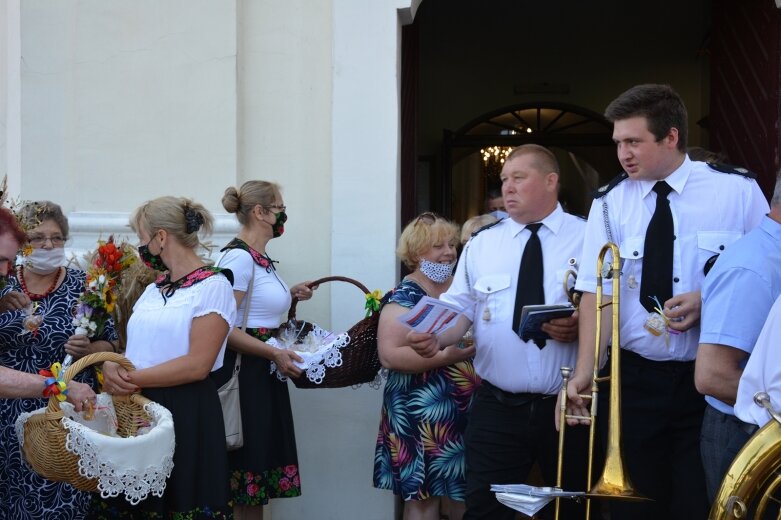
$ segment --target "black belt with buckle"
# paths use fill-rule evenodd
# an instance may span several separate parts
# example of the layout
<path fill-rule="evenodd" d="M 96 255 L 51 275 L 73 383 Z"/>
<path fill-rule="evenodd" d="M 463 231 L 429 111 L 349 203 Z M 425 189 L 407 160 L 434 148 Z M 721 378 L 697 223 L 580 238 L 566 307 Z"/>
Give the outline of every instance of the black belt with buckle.
<path fill-rule="evenodd" d="M 508 392 L 497 387 L 483 378 L 481 385 L 484 388 L 492 394 L 497 401 L 506 406 L 515 407 L 526 405 L 538 400 L 544 399 L 550 397 L 554 397 L 545 394 L 533 393 L 516 393 Z"/>

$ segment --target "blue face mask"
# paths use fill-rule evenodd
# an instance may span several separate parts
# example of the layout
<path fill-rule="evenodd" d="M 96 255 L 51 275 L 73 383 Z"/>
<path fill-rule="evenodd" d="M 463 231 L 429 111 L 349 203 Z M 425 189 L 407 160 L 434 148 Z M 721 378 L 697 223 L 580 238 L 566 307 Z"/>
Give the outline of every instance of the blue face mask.
<path fill-rule="evenodd" d="M 495 211 L 488 213 L 493 216 L 499 220 L 509 217 L 509 214 L 505 211 L 499 210 L 495 210 Z"/>

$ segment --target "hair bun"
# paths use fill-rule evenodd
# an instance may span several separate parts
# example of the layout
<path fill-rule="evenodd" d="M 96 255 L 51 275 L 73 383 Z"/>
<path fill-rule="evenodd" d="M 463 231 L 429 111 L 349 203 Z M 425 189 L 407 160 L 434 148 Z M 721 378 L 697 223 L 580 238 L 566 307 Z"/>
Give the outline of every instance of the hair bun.
<path fill-rule="evenodd" d="M 200 229 L 204 222 L 203 215 L 192 207 L 186 207 L 185 211 L 186 231 L 188 234 L 196 232 Z"/>

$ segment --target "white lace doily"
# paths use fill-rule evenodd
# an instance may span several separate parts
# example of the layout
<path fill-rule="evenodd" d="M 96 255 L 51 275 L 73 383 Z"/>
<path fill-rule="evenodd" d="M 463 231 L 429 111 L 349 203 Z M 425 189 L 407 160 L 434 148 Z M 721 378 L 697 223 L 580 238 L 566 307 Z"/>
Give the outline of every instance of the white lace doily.
<path fill-rule="evenodd" d="M 337 335 L 333 340 L 323 344 L 315 352 L 305 352 L 296 350 L 295 345 L 289 346 L 284 345 L 275 338 L 270 338 L 266 343 L 280 349 L 292 349 L 303 359 L 303 363 L 295 362 L 295 365 L 302 369 L 310 381 L 316 384 L 322 384 L 326 375 L 326 368 L 334 368 L 342 365 L 342 356 L 340 350 L 350 343 L 350 336 L 346 332 Z M 315 325 L 310 334 L 319 339 L 327 338 L 333 334 Z M 277 378 L 282 381 L 287 381 L 286 377 L 279 372 L 275 363 L 271 362 L 270 369 L 272 373 L 276 372 Z"/>
<path fill-rule="evenodd" d="M 151 423 L 139 428 L 137 436 L 125 438 L 116 435 L 116 417 L 111 396 L 102 392 L 98 397 L 94 420 L 87 421 L 68 403 L 62 403 L 61 408 L 65 414 L 63 425 L 68 430 L 65 448 L 79 457 L 79 473 L 84 477 L 97 480 L 99 492 L 103 498 L 115 497 L 122 493 L 128 502 L 135 505 L 149 495 L 162 496 L 173 467 L 173 456 L 175 444 L 172 414 L 165 407 L 153 402 L 146 405 L 145 409 L 151 418 Z M 45 408 L 33 412 L 20 414 L 15 426 L 21 449 L 24 440 L 24 423 L 30 415 L 44 412 Z"/>

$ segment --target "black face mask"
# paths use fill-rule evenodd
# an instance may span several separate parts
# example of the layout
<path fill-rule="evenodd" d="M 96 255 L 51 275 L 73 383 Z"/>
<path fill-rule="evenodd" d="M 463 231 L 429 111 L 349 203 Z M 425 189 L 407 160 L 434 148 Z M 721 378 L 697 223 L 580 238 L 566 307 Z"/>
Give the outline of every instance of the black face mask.
<path fill-rule="evenodd" d="M 164 271 L 169 270 L 165 264 L 159 254 L 154 256 L 149 250 L 149 244 L 154 239 L 150 239 L 150 241 L 146 244 L 138 247 L 138 252 L 141 259 L 144 264 L 148 267 L 154 269 L 158 271 Z"/>
<path fill-rule="evenodd" d="M 284 233 L 284 224 L 287 220 L 288 217 L 284 211 L 278 213 L 274 213 L 276 220 L 272 227 L 273 237 L 276 238 L 280 236 Z"/>

